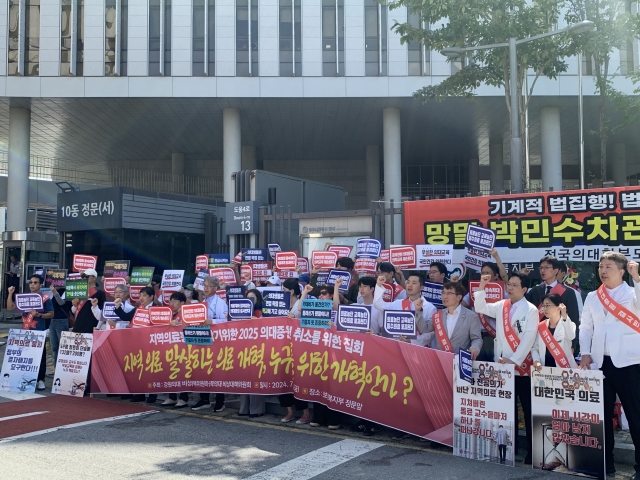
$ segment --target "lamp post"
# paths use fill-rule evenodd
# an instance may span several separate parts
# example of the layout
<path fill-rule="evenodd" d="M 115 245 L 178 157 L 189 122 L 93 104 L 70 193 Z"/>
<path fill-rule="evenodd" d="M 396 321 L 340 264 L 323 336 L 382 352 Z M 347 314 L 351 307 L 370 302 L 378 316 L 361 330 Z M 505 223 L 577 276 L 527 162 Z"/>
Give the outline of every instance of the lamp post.
<path fill-rule="evenodd" d="M 560 34 L 566 33 L 574 35 L 592 30 L 596 26 L 593 22 L 585 20 L 566 27 L 562 29 L 521 39 L 510 38 L 508 42 L 480 46 L 466 47 L 453 47 L 442 49 L 440 53 L 448 57 L 460 57 L 464 52 L 509 47 L 509 59 L 510 77 L 509 81 L 510 95 L 511 125 L 511 139 L 510 144 L 511 150 L 510 165 L 511 193 L 523 193 L 522 180 L 521 142 L 520 133 L 518 104 L 517 67 L 517 45 Z"/>

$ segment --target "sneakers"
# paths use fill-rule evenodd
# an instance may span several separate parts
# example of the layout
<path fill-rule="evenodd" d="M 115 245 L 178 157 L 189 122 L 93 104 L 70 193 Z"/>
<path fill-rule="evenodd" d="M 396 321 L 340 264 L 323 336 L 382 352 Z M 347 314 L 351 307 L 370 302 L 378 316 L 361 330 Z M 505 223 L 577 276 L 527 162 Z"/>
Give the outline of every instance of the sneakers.
<path fill-rule="evenodd" d="M 212 407 L 211 403 L 203 401 L 204 400 L 199 400 L 195 405 L 190 408 L 195 411 L 211 408 Z"/>
<path fill-rule="evenodd" d="M 286 416 L 281 419 L 281 422 L 284 423 L 288 423 L 296 419 L 296 417 L 294 413 L 288 413 Z"/>
<path fill-rule="evenodd" d="M 311 415 L 309 414 L 305 414 L 295 422 L 297 423 L 295 424 L 307 424 L 311 422 L 312 420 Z"/>
<path fill-rule="evenodd" d="M 182 400 L 178 400 L 175 405 L 174 408 L 179 409 L 179 408 L 183 408 L 188 406 L 188 404 L 186 401 Z"/>
<path fill-rule="evenodd" d="M 309 425 L 311 427 L 319 427 L 322 426 L 318 423 L 314 422 L 310 422 Z M 300 422 L 295 422 L 298 423 Z"/>
<path fill-rule="evenodd" d="M 173 406 L 177 405 L 177 401 L 175 400 L 170 399 L 166 399 L 165 401 L 161 403 L 161 406 Z"/>
<path fill-rule="evenodd" d="M 46 389 L 46 385 L 45 385 L 44 381 L 41 380 L 37 382 L 37 390 L 44 390 Z"/>
<path fill-rule="evenodd" d="M 329 425 L 328 428 L 330 430 L 339 430 L 341 427 L 341 425 Z"/>
<path fill-rule="evenodd" d="M 221 405 L 216 405 L 213 407 L 213 411 L 216 412 L 221 412 L 225 409 L 225 405 L 223 404 Z"/>

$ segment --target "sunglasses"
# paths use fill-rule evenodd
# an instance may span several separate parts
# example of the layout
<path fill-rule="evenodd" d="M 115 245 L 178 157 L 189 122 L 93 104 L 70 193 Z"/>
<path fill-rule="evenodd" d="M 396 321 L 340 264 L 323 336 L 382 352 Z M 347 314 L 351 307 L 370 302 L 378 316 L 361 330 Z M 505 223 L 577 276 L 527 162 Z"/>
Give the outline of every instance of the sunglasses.
<path fill-rule="evenodd" d="M 319 295 L 327 295 L 330 293 L 327 291 L 321 291 L 320 290 Z"/>
<path fill-rule="evenodd" d="M 29 281 L 29 284 L 40 284 L 40 282 L 38 281 Z"/>

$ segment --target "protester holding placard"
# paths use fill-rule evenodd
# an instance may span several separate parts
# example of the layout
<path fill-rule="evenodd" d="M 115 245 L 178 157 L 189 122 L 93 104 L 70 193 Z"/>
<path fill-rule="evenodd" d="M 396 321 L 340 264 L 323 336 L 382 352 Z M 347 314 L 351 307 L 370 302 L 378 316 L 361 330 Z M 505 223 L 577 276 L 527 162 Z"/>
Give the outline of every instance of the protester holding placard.
<path fill-rule="evenodd" d="M 54 313 L 50 323 L 49 330 L 50 342 L 54 358 L 54 368 L 57 361 L 59 346 L 62 332 L 69 331 L 69 317 L 71 310 L 71 303 L 66 301 L 63 297 L 65 293 L 65 288 L 57 288 L 52 284 L 50 289 L 53 299 L 52 304 L 54 309 Z"/>
<path fill-rule="evenodd" d="M 358 288 L 357 284 L 358 278 L 358 274 L 354 270 L 354 261 L 349 257 L 341 257 L 337 259 L 335 266 L 335 270 L 347 271 L 351 273 L 351 280 L 348 291 L 343 295 L 350 303 L 354 303 L 358 301 Z M 313 286 L 317 286 L 318 273 L 317 272 L 311 276 L 311 283 Z"/>
<path fill-rule="evenodd" d="M 538 335 L 532 351 L 532 356 L 536 370 L 540 370 L 543 366 L 565 368 L 578 368 L 572 353 L 572 342 L 576 335 L 576 325 L 567 314 L 566 306 L 562 302 L 560 295 L 551 293 L 543 298 L 542 304 L 545 318 L 538 326 Z"/>
<path fill-rule="evenodd" d="M 47 328 L 47 321 L 53 317 L 54 313 L 54 308 L 51 300 L 48 295 L 44 294 L 40 290 L 44 283 L 44 278 L 40 275 L 35 274 L 30 277 L 29 284 L 30 293 L 39 295 L 42 300 L 42 308 L 22 310 L 22 330 L 30 330 L 45 331 Z M 43 351 L 37 377 L 37 390 L 44 390 L 46 387 L 44 381 L 46 373 L 46 348 Z M 11 311 L 16 309 L 17 305 L 14 301 L 13 295 L 15 291 L 15 287 L 11 285 L 8 289 L 7 305 L 7 309 Z"/>
<path fill-rule="evenodd" d="M 607 251 L 601 256 L 598 271 L 602 284 L 597 291 L 589 293 L 585 300 L 579 337 L 581 353 L 580 369 L 600 369 L 604 374 L 605 460 L 607 474 L 615 474 L 613 451 L 615 442 L 612 421 L 617 394 L 624 410 L 635 449 L 635 474 L 633 480 L 639 480 L 640 464 L 640 286 L 639 264 L 634 261 L 627 262 L 627 258 L 619 252 Z M 624 282 L 625 268 L 633 281 L 633 288 Z"/>
<path fill-rule="evenodd" d="M 524 460 L 525 464 L 531 464 L 532 458 L 531 394 L 531 387 L 530 370 L 533 363 L 531 351 L 536 339 L 539 320 L 537 308 L 526 300 L 525 296 L 530 284 L 529 277 L 522 273 L 515 273 L 510 276 L 507 286 L 508 299 L 493 303 L 487 303 L 485 287 L 492 279 L 492 275 L 482 275 L 479 290 L 474 293 L 474 300 L 476 311 L 498 319 L 496 323 L 495 361 L 502 364 L 514 364 L 516 373 L 514 398 L 515 418 L 519 418 L 516 399 L 520 400 L 524 412 L 527 444 L 527 454 Z"/>
<path fill-rule="evenodd" d="M 567 264 L 563 261 L 558 261 L 559 268 L 558 270 L 558 274 L 556 278 L 558 282 L 564 286 L 564 287 L 573 291 L 575 295 L 578 308 L 579 315 L 582 316 L 583 304 L 584 304 L 581 293 L 575 286 L 568 283 L 568 269 Z M 577 273 L 574 274 L 577 276 Z"/>
<path fill-rule="evenodd" d="M 209 325 L 227 322 L 228 306 L 216 293 L 220 288 L 220 282 L 218 277 L 208 275 L 203 279 L 204 301 L 207 305 L 207 318 L 203 325 Z M 196 411 L 212 407 L 210 399 L 210 393 L 200 393 L 200 400 L 191 408 Z M 225 408 L 225 395 L 220 393 L 216 393 L 215 400 L 213 407 L 214 412 L 222 412 Z"/>
<path fill-rule="evenodd" d="M 383 278 L 383 283 L 389 284 L 393 286 L 392 296 L 392 300 L 401 300 L 407 298 L 406 283 L 401 271 L 397 270 L 390 262 L 381 262 L 377 264 L 376 273 L 378 278 Z M 383 290 L 382 288 L 377 290 Z"/>
<path fill-rule="evenodd" d="M 257 395 L 241 394 L 238 415 L 241 416 L 248 416 L 252 418 L 263 416 L 265 412 L 265 395 Z M 262 296 L 259 290 L 255 289 L 251 289 L 246 294 L 246 298 L 252 300 L 254 309 L 252 318 L 256 319 L 262 317 Z"/>
<path fill-rule="evenodd" d="M 187 301 L 186 296 L 181 292 L 175 292 L 171 295 L 169 303 L 173 313 L 170 325 L 173 326 L 178 326 L 182 324 L 180 316 L 181 308 Z M 160 405 L 165 406 L 172 406 L 177 409 L 188 407 L 189 396 L 189 392 L 182 392 L 178 394 L 174 393 L 168 393 L 168 398 Z"/>
<path fill-rule="evenodd" d="M 301 303 L 300 299 L 302 292 L 299 284 L 297 279 L 286 279 L 282 285 L 283 292 L 290 292 L 290 309 L 288 315 L 291 318 L 300 318 L 300 313 Z"/>
<path fill-rule="evenodd" d="M 246 292 L 246 298 L 252 300 L 253 304 L 254 311 L 252 316 L 256 318 L 261 318 L 262 316 L 263 299 L 262 295 L 260 291 L 256 289 L 252 289 Z"/>
<path fill-rule="evenodd" d="M 416 339 L 411 339 L 409 343 L 425 346 L 428 337 L 426 320 L 431 318 L 437 310 L 435 306 L 422 297 L 422 288 L 424 285 L 424 281 L 422 277 L 413 271 L 409 275 L 406 281 L 406 298 L 389 302 L 383 300 L 385 276 L 378 276 L 374 296 L 374 304 L 375 308 L 383 312 L 386 310 L 391 311 L 416 311 L 415 321 L 418 334 Z"/>
<path fill-rule="evenodd" d="M 446 266 L 440 262 L 432 262 L 430 266 L 428 274 L 429 276 L 429 281 L 436 283 L 442 284 L 446 281 L 447 270 Z"/>
<path fill-rule="evenodd" d="M 98 326 L 98 320 L 91 310 L 92 306 L 92 299 L 97 299 L 99 308 L 102 309 L 106 298 L 104 291 L 98 289 L 96 285 L 97 273 L 94 269 L 87 269 L 82 272 L 81 277 L 87 279 L 88 283 L 88 292 L 89 298 L 86 300 L 80 300 L 76 298 L 71 299 L 72 303 L 72 311 L 75 315 L 75 322 L 73 328 L 73 333 L 93 333 L 94 328 Z"/>
<path fill-rule="evenodd" d="M 132 304 L 129 296 L 130 290 L 127 285 L 119 284 L 114 289 L 114 302 L 119 299 L 121 307 L 125 313 L 129 313 L 135 309 L 135 306 Z M 106 322 L 109 328 L 127 328 L 130 326 L 130 322 L 110 319 L 107 319 Z M 93 298 L 92 303 L 92 310 L 96 318 L 100 318 L 102 322 L 104 319 L 102 310 L 97 302 L 95 304 Z"/>
<path fill-rule="evenodd" d="M 427 332 L 435 332 L 435 337 L 431 344 L 432 348 L 457 354 L 461 350 L 470 350 L 472 361 L 477 358 L 481 350 L 483 341 L 480 330 L 480 323 L 477 314 L 461 305 L 462 299 L 466 292 L 463 286 L 457 282 L 448 282 L 443 285 L 442 301 L 445 309 L 437 310 L 430 319 L 426 319 L 427 327 Z"/>
<path fill-rule="evenodd" d="M 580 323 L 578 306 L 575 294 L 569 289 L 557 281 L 560 267 L 560 263 L 554 256 L 546 256 L 541 259 L 539 269 L 540 275 L 542 282 L 528 291 L 526 297 L 528 301 L 539 308 L 539 319 L 545 318 L 542 309 L 542 299 L 550 293 L 556 293 L 560 295 L 563 303 L 566 307 L 568 316 L 579 326 Z M 576 337 L 573 344 L 574 349 L 577 349 L 578 341 Z"/>

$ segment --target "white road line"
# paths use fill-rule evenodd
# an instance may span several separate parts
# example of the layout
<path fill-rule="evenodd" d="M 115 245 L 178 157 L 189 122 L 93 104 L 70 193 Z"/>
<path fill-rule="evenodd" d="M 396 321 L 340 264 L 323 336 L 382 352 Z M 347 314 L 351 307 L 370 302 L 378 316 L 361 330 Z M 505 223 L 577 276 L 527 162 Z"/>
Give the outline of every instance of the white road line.
<path fill-rule="evenodd" d="M 34 399 L 41 398 L 45 396 L 40 394 L 34 393 L 22 393 L 12 392 L 0 391 L 0 397 L 16 401 Z"/>
<path fill-rule="evenodd" d="M 143 412 L 106 418 L 105 418 L 70 424 L 37 431 L 27 433 L 5 438 L 0 440 L 0 444 L 17 440 L 54 432 L 59 430 L 80 427 L 99 423 L 119 420 L 131 418 L 160 412 L 157 410 Z"/>
<path fill-rule="evenodd" d="M 247 480 L 307 480 L 350 460 L 383 446 L 383 444 L 353 440 L 343 440 L 319 449 L 249 477 Z"/>
<path fill-rule="evenodd" d="M 33 412 L 16 415 L 4 417 L 0 417 L 0 422 L 20 418 L 49 413 L 48 411 L 41 411 L 39 412 Z"/>

